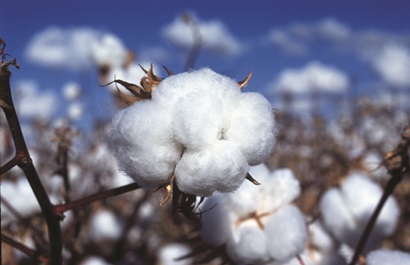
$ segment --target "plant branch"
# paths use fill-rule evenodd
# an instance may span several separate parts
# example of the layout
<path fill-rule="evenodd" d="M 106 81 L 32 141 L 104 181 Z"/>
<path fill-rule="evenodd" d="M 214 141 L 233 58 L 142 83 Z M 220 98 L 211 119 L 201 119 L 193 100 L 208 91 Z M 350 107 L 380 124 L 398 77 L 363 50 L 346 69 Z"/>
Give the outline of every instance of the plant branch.
<path fill-rule="evenodd" d="M 49 258 L 44 255 L 42 255 L 35 250 L 30 248 L 25 245 L 21 243 L 16 241 L 8 236 L 2 233 L 1 234 L 1 241 L 5 243 L 22 252 L 30 257 L 31 257 L 43 263 L 47 263 L 46 264 L 49 262 Z"/>
<path fill-rule="evenodd" d="M 19 120 L 16 112 L 14 106 L 11 93 L 10 82 L 11 73 L 8 68 L 11 64 L 18 68 L 18 65 L 15 59 L 9 62 L 6 62 L 3 56 L 0 67 L 0 99 L 7 107 L 2 107 L 5 114 L 8 125 L 9 125 L 16 152 L 16 156 L 22 156 L 21 160 L 17 165 L 23 170 L 39 204 L 47 224 L 48 229 L 50 253 L 50 265 L 60 265 L 62 262 L 62 240 L 59 219 L 54 213 L 54 209 L 29 155 L 28 149 L 24 139 Z"/>
<path fill-rule="evenodd" d="M 110 197 L 116 196 L 139 188 L 141 187 L 136 183 L 132 183 L 127 185 L 112 189 L 105 191 L 99 192 L 95 194 L 76 200 L 68 202 L 64 204 L 56 205 L 54 209 L 55 214 L 61 214 L 69 210 L 83 206 L 94 202 L 100 200 Z"/>

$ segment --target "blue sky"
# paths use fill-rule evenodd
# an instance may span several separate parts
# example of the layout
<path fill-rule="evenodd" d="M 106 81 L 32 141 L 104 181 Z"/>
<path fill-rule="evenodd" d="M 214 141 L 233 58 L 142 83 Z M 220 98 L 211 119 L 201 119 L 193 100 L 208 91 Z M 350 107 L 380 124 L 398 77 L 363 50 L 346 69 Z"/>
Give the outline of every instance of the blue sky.
<path fill-rule="evenodd" d="M 107 109 L 107 93 L 100 88 L 96 69 L 85 64 L 71 62 L 79 60 L 82 50 L 74 50 L 66 59 L 67 65 L 40 61 L 47 57 L 48 51 L 36 57 L 30 56 L 28 51 L 37 36 L 52 28 L 65 33 L 69 39 L 80 29 L 101 34 L 111 34 L 121 41 L 125 48 L 137 52 L 136 63 L 151 61 L 159 66 L 165 65 L 176 73 L 184 70 L 184 55 L 175 48 L 175 44 L 181 36 L 176 27 L 173 35 L 169 33 L 172 23 L 177 24 L 178 18 L 183 12 L 190 12 L 199 25 L 209 28 L 212 23 L 219 30 L 223 27 L 221 38 L 204 30 L 204 39 L 210 39 L 208 47 L 201 51 L 194 68 L 206 66 L 238 80 L 242 79 L 252 70 L 254 74 L 247 89 L 264 93 L 276 106 L 282 107 L 275 94 L 285 88 L 304 95 L 313 89 L 338 94 L 351 92 L 352 76 L 355 80 L 356 93 L 374 94 L 374 90 L 381 91 L 386 87 L 394 86 L 409 93 L 410 79 L 404 71 L 410 63 L 410 0 L 378 1 L 298 1 L 294 0 L 286 1 L 185 1 L 110 1 L 106 0 L 94 1 L 2 1 L 0 12 L 0 35 L 7 43 L 6 51 L 19 61 L 22 70 L 14 73 L 13 81 L 17 84 L 29 81 L 37 86 L 39 94 L 44 93 L 53 94 L 60 103 L 56 104 L 57 113 L 63 113 L 64 100 L 61 95 L 62 86 L 70 81 L 80 83 L 84 94 L 83 103 L 92 108 L 95 115 L 103 117 Z M 165 76 L 164 72 L 160 70 L 159 75 Z M 236 49 L 232 54 L 225 54 Z"/>

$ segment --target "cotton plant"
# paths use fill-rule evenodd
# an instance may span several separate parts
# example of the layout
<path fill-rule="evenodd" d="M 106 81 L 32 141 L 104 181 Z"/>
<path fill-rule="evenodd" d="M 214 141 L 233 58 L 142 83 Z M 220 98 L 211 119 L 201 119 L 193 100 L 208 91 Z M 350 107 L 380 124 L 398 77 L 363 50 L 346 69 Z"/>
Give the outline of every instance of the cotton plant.
<path fill-rule="evenodd" d="M 382 195 L 382 188 L 363 174 L 357 172 L 350 175 L 341 183 L 340 187 L 333 188 L 325 192 L 320 201 L 320 209 L 322 218 L 325 226 L 338 242 L 348 245 L 351 249 L 355 249 L 357 243 L 369 219 Z M 370 237 L 367 247 L 369 249 L 376 247 L 384 238 L 393 234 L 399 215 L 399 208 L 395 199 L 390 196 L 387 200 L 380 214 Z"/>
<path fill-rule="evenodd" d="M 154 75 L 151 68 L 146 77 L 141 80 L 142 87 L 117 80 L 117 82 L 127 87 L 136 96 L 132 99 L 122 96 L 131 105 L 120 112 L 113 118 L 111 135 L 114 152 L 119 164 L 119 169 L 135 180 L 143 189 L 156 190 L 161 187 L 167 187 L 168 193 L 167 200 L 177 190 L 190 196 L 208 197 L 216 191 L 229 192 L 237 190 L 246 178 L 255 182 L 248 172 L 250 166 L 258 165 L 268 158 L 275 143 L 275 126 L 274 115 L 270 103 L 261 94 L 250 92 L 245 93 L 240 90 L 248 83 L 250 75 L 245 80 L 238 83 L 207 68 L 169 76 L 168 78 L 162 79 Z"/>
<path fill-rule="evenodd" d="M 308 236 L 304 216 L 301 211 L 291 203 L 300 193 L 300 186 L 298 181 L 289 169 L 280 169 L 271 173 L 266 166 L 263 164 L 249 169 L 250 174 L 256 176 L 262 185 L 257 187 L 248 182 L 243 184 L 239 189 L 231 193 L 217 193 L 209 198 L 201 205 L 202 215 L 202 222 L 201 237 L 206 244 L 216 247 L 225 245 L 229 257 L 240 264 L 297 264 L 306 247 Z M 310 259 L 304 255 L 305 264 L 310 264 Z"/>

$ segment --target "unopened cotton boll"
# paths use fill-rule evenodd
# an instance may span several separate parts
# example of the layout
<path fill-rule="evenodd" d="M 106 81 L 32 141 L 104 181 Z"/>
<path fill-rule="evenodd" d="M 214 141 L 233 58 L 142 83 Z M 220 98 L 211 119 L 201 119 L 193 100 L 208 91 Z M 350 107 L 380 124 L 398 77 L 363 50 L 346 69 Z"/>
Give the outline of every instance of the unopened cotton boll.
<path fill-rule="evenodd" d="M 248 165 L 243 155 L 235 145 L 228 141 L 216 141 L 214 144 L 200 151 L 192 151 L 186 150 L 175 168 L 175 175 L 177 184 L 180 190 L 186 193 L 201 196 L 210 196 L 214 191 L 229 192 L 237 190 L 244 180 L 248 169 Z"/>
<path fill-rule="evenodd" d="M 373 251 L 368 254 L 366 259 L 367 263 L 367 265 L 401 265 L 410 264 L 410 253 L 408 252 L 389 250 L 385 249 L 381 249 L 379 250 Z"/>
<path fill-rule="evenodd" d="M 265 226 L 268 250 L 270 254 L 275 260 L 285 262 L 303 252 L 306 246 L 308 237 L 307 234 L 305 221 L 303 215 L 298 208 L 292 205 L 288 205 L 282 207 L 275 213 L 268 217 Z"/>
<path fill-rule="evenodd" d="M 182 147 L 177 144 L 172 140 L 170 116 L 155 104 L 149 101 L 144 101 L 127 108 L 116 115 L 113 120 L 112 135 L 113 146 L 118 162 L 120 170 L 125 172 L 144 188 L 151 189 L 155 189 L 164 184 L 170 181 L 176 164 L 181 155 Z"/>

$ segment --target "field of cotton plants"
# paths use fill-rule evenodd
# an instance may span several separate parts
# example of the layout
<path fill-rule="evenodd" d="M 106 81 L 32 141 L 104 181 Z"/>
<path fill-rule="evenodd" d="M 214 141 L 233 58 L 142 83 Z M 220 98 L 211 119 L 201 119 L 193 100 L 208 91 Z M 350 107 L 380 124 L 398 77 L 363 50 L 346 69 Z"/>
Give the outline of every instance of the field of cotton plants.
<path fill-rule="evenodd" d="M 207 67 L 195 65 L 205 39 L 192 17 L 184 15 L 179 23 L 185 23 L 193 37 L 183 64 L 187 71 L 175 72 L 171 69 L 154 65 L 139 65 L 130 53 L 122 53 L 115 38 L 109 35 L 92 45 L 93 68 L 98 74 L 99 93 L 107 95 L 111 100 L 103 107 L 113 112 L 112 118 L 102 117 L 87 118 L 86 127 L 75 122 L 93 110 L 93 103 L 83 101 L 84 88 L 75 83 L 67 82 L 61 90 L 66 105 L 64 114 L 57 118 L 46 113 L 31 118 L 30 114 L 46 106 L 60 104 L 43 95 L 38 97 L 35 90 L 16 86 L 13 79 L 20 67 L 19 59 L 8 53 L 7 39 L 1 40 L 0 91 L 1 240 L 2 264 L 159 265 L 219 264 L 262 265 L 410 265 L 410 104 L 403 99 L 409 98 L 410 89 L 397 90 L 387 87 L 385 100 L 375 100 L 364 96 L 348 95 L 341 97 L 315 92 L 305 96 L 304 112 L 295 111 L 301 106 L 301 98 L 287 89 L 279 90 L 276 95 L 282 102 L 275 104 L 252 87 L 252 72 L 238 80 Z M 334 72 L 329 72 L 324 79 L 299 76 L 317 90 L 328 79 L 340 84 Z M 313 63 L 305 67 L 306 73 L 321 71 L 323 64 Z M 338 106 L 339 111 L 329 114 L 325 104 Z M 285 76 L 281 82 L 283 88 L 289 85 Z"/>

